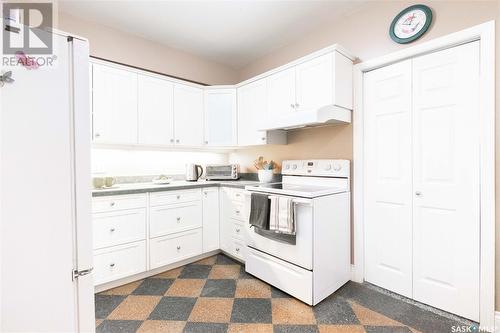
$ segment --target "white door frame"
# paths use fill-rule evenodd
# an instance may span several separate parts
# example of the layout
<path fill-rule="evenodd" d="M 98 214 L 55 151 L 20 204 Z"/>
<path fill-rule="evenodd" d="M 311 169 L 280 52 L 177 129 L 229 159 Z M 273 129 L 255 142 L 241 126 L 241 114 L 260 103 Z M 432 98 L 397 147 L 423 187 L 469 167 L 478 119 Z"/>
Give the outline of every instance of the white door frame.
<path fill-rule="evenodd" d="M 488 22 L 414 46 L 358 64 L 354 66 L 354 100 L 353 125 L 353 170 L 354 174 L 353 195 L 354 219 L 354 265 L 352 275 L 352 281 L 363 282 L 365 274 L 364 269 L 364 148 L 363 81 L 364 73 L 396 62 L 448 48 L 476 40 L 480 41 L 480 94 L 479 98 L 480 128 L 480 217 L 480 322 L 481 328 L 490 331 L 494 331 L 495 305 L 495 21 Z"/>

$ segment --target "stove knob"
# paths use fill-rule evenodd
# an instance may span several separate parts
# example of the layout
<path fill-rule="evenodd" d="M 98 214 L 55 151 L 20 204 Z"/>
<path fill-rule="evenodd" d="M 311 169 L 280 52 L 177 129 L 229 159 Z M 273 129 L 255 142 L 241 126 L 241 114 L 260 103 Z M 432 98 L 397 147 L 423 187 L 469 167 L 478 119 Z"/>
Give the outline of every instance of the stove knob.
<path fill-rule="evenodd" d="M 285 167 L 286 170 L 290 169 L 290 165 L 288 164 L 286 164 Z"/>
<path fill-rule="evenodd" d="M 324 167 L 325 171 L 327 171 L 331 170 L 332 166 L 331 168 L 331 164 L 329 164 L 325 165 L 325 169 Z"/>
<path fill-rule="evenodd" d="M 295 164 L 293 164 L 292 167 L 293 170 L 296 170 L 297 169 L 297 165 Z"/>
<path fill-rule="evenodd" d="M 341 166 L 340 164 L 334 164 L 334 170 L 336 171 L 340 171 L 342 167 Z"/>

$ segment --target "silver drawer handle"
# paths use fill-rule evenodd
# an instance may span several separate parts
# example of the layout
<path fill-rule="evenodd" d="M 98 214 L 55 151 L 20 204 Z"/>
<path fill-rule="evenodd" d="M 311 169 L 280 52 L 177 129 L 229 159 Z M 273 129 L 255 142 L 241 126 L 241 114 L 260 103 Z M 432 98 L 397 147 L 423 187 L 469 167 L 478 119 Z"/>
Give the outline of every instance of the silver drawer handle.
<path fill-rule="evenodd" d="M 112 207 L 115 206 L 115 202 L 110 202 L 110 206 Z"/>
<path fill-rule="evenodd" d="M 240 231 L 239 227 L 238 229 L 237 227 L 236 232 L 239 233 Z"/>
<path fill-rule="evenodd" d="M 177 222 L 180 222 L 181 221 L 181 217 L 177 217 Z"/>
<path fill-rule="evenodd" d="M 240 214 L 240 211 L 238 210 L 236 210 L 236 214 Z"/>
<path fill-rule="evenodd" d="M 111 228 L 110 231 L 110 232 L 114 232 L 115 230 L 115 228 Z"/>
<path fill-rule="evenodd" d="M 179 195 L 177 195 L 176 198 L 179 199 L 182 197 Z"/>
<path fill-rule="evenodd" d="M 419 191 L 416 191 L 415 194 L 416 196 L 420 196 L 423 194 Z"/>
<path fill-rule="evenodd" d="M 100 137 L 100 133 L 95 133 L 95 137 L 97 138 Z"/>
<path fill-rule="evenodd" d="M 177 250 L 180 250 L 181 248 L 181 246 L 177 246 Z"/>
<path fill-rule="evenodd" d="M 109 265 L 112 269 L 115 265 L 115 263 L 112 263 Z"/>
<path fill-rule="evenodd" d="M 236 252 L 239 252 L 240 250 L 240 248 L 236 248 Z"/>

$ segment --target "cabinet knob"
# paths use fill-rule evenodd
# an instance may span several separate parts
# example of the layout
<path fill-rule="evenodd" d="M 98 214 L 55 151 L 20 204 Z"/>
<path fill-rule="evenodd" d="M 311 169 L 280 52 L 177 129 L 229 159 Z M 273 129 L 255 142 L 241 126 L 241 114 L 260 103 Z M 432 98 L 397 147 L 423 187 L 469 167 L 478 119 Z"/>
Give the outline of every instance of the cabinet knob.
<path fill-rule="evenodd" d="M 115 265 L 115 263 L 110 263 L 109 267 L 110 266 L 112 269 Z"/>
<path fill-rule="evenodd" d="M 295 108 L 298 108 L 299 106 L 299 104 L 297 103 L 295 103 Z"/>
<path fill-rule="evenodd" d="M 177 250 L 180 250 L 181 248 L 181 246 L 177 246 Z"/>
<path fill-rule="evenodd" d="M 110 232 L 114 232 L 115 230 L 115 228 L 111 228 L 110 231 Z"/>
<path fill-rule="evenodd" d="M 208 141 L 204 141 L 205 144 L 208 144 Z"/>
<path fill-rule="evenodd" d="M 295 108 L 295 105 L 293 104 L 289 105 L 292 107 L 290 108 Z"/>
<path fill-rule="evenodd" d="M 236 252 L 239 252 L 240 250 L 240 248 L 236 248 Z"/>
<path fill-rule="evenodd" d="M 101 137 L 100 136 L 100 133 L 95 133 L 94 137 L 97 138 Z"/>
<path fill-rule="evenodd" d="M 261 140 L 264 141 L 267 139 L 264 137 L 262 137 Z"/>
<path fill-rule="evenodd" d="M 112 207 L 115 206 L 115 202 L 110 202 L 110 206 Z"/>
<path fill-rule="evenodd" d="M 174 143 L 174 139 L 170 139 L 170 142 L 173 143 Z"/>
<path fill-rule="evenodd" d="M 178 195 L 176 197 L 177 199 L 181 199 L 179 198 L 182 196 Z"/>
<path fill-rule="evenodd" d="M 181 217 L 177 217 L 177 222 L 180 222 L 181 221 Z"/>
<path fill-rule="evenodd" d="M 416 191 L 415 194 L 416 196 L 420 196 L 423 194 L 419 191 Z"/>
<path fill-rule="evenodd" d="M 239 227 L 238 229 L 237 227 L 236 232 L 239 233 L 240 231 Z"/>
<path fill-rule="evenodd" d="M 238 210 L 234 211 L 237 213 L 235 214 L 240 214 L 240 211 Z"/>
<path fill-rule="evenodd" d="M 177 138 L 176 143 L 179 143 L 181 141 L 178 139 Z"/>

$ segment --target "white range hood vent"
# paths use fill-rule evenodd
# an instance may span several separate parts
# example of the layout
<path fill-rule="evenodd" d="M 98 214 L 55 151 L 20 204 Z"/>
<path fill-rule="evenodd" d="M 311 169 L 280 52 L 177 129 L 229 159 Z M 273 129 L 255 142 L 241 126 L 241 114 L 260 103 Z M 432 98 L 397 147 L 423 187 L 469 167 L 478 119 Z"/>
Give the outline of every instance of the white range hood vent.
<path fill-rule="evenodd" d="M 348 109 L 334 105 L 328 105 L 315 110 L 307 110 L 291 112 L 279 117 L 272 118 L 264 121 L 261 130 L 286 130 L 298 128 L 307 127 L 341 124 L 347 124 L 351 123 L 352 111 Z"/>

